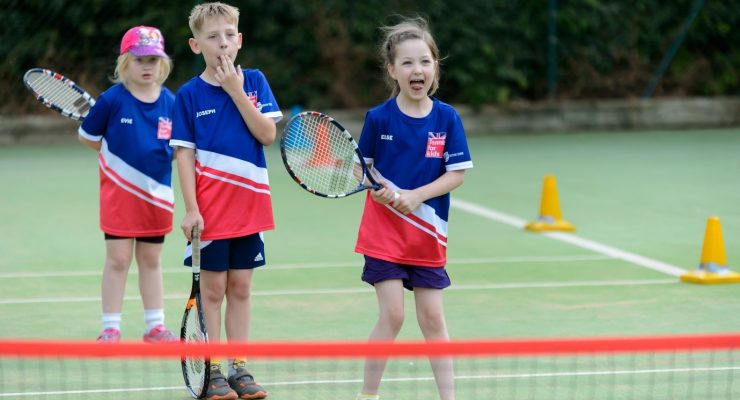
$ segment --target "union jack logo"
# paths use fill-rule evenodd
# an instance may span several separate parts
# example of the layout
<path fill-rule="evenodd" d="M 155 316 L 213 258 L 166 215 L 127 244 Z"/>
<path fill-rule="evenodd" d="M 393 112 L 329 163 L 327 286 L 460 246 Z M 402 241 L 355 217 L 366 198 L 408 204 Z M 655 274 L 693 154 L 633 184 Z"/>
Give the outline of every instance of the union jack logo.
<path fill-rule="evenodd" d="M 442 158 L 443 156 L 446 139 L 446 132 L 428 132 L 428 137 L 427 146 L 425 154 L 425 157 L 430 158 Z"/>
<path fill-rule="evenodd" d="M 158 120 L 157 139 L 163 139 L 168 140 L 171 138 L 172 126 L 172 120 L 166 117 L 159 117 Z"/>
<path fill-rule="evenodd" d="M 257 107 L 258 103 L 258 93 L 255 91 L 251 92 L 247 92 L 247 94 L 248 98 L 255 107 Z"/>

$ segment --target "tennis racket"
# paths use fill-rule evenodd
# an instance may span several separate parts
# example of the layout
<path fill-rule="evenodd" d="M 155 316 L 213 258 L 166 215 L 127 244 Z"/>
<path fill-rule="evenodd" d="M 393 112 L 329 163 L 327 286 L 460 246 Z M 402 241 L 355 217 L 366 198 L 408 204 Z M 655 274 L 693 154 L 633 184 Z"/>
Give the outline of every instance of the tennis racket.
<path fill-rule="evenodd" d="M 38 68 L 34 68 L 27 71 L 24 75 L 23 80 L 25 85 L 33 94 L 37 100 L 49 108 L 71 119 L 82 121 L 95 103 L 95 99 L 86 91 L 80 87 L 73 81 L 60 74 L 46 69 Z"/>
<path fill-rule="evenodd" d="M 191 244 L 192 252 L 192 271 L 193 275 L 191 292 L 183 317 L 181 328 L 181 339 L 183 343 L 204 343 L 208 341 L 204 315 L 201 305 L 200 284 L 200 231 L 197 225 L 193 227 Z M 210 372 L 210 360 L 206 357 L 184 356 L 181 360 L 183 376 L 187 388 L 194 399 L 202 398 L 205 394 Z"/>
<path fill-rule="evenodd" d="M 371 175 L 356 142 L 348 131 L 332 117 L 313 111 L 306 111 L 293 116 L 285 127 L 280 142 L 280 148 L 283 162 L 292 179 L 310 193 L 327 198 L 341 198 L 368 189 L 379 190 L 381 187 Z"/>

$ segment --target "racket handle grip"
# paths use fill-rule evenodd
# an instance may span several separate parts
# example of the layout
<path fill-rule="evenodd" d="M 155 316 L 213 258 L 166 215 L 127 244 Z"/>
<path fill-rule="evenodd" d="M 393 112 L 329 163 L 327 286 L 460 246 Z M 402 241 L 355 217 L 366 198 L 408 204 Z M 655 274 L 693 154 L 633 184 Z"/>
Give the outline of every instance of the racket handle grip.
<path fill-rule="evenodd" d="M 394 201 L 398 200 L 400 197 L 400 193 L 399 193 L 395 191 L 394 192 Z"/>
<path fill-rule="evenodd" d="M 193 273 L 195 274 L 200 272 L 201 255 L 200 242 L 200 229 L 197 223 L 192 227 L 191 246 L 191 252 Z"/>

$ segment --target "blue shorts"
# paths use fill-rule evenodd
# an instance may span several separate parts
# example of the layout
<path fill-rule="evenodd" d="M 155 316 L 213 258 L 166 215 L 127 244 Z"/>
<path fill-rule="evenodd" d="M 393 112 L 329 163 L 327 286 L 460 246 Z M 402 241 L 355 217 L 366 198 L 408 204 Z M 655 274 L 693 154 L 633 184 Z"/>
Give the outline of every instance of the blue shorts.
<path fill-rule="evenodd" d="M 262 238 L 262 233 L 256 233 L 251 235 L 235 238 L 207 241 L 201 241 L 201 269 L 216 272 L 222 272 L 232 269 L 251 269 L 265 265 L 264 242 Z M 184 264 L 187 266 L 192 266 L 192 250 L 191 243 L 188 243 L 185 256 Z"/>
<path fill-rule="evenodd" d="M 401 279 L 404 287 L 409 290 L 413 290 L 413 287 L 439 289 L 443 289 L 450 286 L 451 282 L 449 277 L 444 267 L 431 267 L 400 264 L 379 259 L 368 256 L 364 256 L 365 260 L 362 276 L 362 280 L 372 285 L 378 282 L 391 279 Z"/>

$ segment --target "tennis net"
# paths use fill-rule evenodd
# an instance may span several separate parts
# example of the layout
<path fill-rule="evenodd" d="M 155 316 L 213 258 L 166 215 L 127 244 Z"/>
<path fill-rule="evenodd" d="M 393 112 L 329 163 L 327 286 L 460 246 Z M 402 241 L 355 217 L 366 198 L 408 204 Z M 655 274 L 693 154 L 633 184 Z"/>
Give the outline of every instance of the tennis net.
<path fill-rule="evenodd" d="M 354 399 L 362 384 L 364 358 L 388 358 L 388 364 L 381 387 L 381 398 L 399 400 L 438 399 L 428 357 L 453 357 L 457 399 L 540 399 L 544 400 L 655 399 L 739 399 L 740 392 L 740 334 L 709 335 L 606 338 L 483 340 L 437 343 L 413 342 L 379 343 L 355 342 L 252 342 L 243 344 L 157 345 L 140 343 L 100 344 L 92 342 L 54 341 L 0 340 L 0 398 L 65 398 L 88 399 L 104 397 L 109 400 L 130 399 L 190 399 L 183 382 L 180 359 L 185 356 L 227 357 L 232 354 L 247 354 L 249 367 L 259 383 L 268 390 L 270 399 Z"/>

